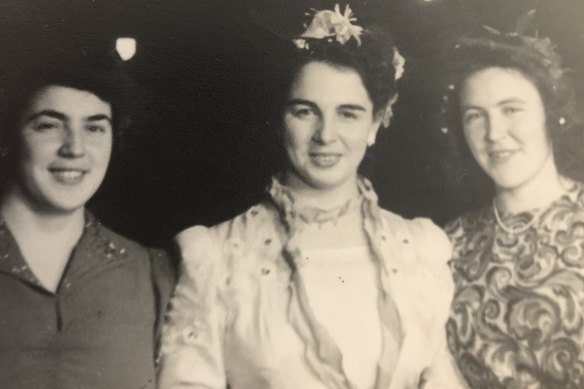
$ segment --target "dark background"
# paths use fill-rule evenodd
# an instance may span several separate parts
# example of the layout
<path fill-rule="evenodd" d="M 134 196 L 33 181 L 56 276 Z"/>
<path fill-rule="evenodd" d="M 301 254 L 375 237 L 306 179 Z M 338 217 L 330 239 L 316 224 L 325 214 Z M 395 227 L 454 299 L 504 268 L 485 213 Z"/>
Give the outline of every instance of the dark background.
<path fill-rule="evenodd" d="M 276 0 L 237 1 L 207 0 L 68 0 L 56 1 L 0 0 L 0 66 L 11 61 L 21 51 L 32 51 L 40 37 L 60 40 L 65 44 L 112 47 L 117 37 L 130 35 L 138 41 L 137 54 L 126 66 L 140 88 L 140 109 L 134 114 L 131 127 L 124 135 L 105 182 L 91 204 L 93 211 L 107 224 L 121 233 L 149 245 L 163 243 L 184 227 L 195 224 L 210 225 L 230 218 L 260 200 L 270 176 L 282 165 L 275 134 L 278 124 L 278 108 L 274 103 L 278 93 L 278 65 L 284 43 L 302 30 L 303 15 L 309 8 L 332 9 L 334 1 Z M 361 24 L 380 23 L 389 28 L 407 61 L 405 77 L 400 81 L 400 95 L 391 127 L 381 132 L 371 157 L 366 161 L 365 172 L 374 183 L 382 206 L 409 217 L 428 216 L 441 224 L 485 200 L 489 191 L 466 192 L 448 172 L 451 138 L 441 132 L 440 103 L 444 91 L 438 64 L 450 39 L 469 28 L 486 25 L 502 30 L 508 30 L 520 15 L 531 9 L 537 9 L 536 26 L 540 36 L 550 36 L 575 74 L 584 76 L 584 0 L 393 0 L 373 1 L 361 0 L 350 3 Z M 582 79 L 577 79 L 579 94 L 584 95 Z"/>

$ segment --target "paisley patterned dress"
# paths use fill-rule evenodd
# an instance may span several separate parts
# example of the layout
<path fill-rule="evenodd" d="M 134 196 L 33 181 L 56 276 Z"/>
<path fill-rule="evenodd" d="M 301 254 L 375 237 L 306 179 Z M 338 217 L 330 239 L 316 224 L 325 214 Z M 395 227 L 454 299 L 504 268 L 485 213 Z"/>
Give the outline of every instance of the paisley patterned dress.
<path fill-rule="evenodd" d="M 497 224 L 492 207 L 469 213 L 449 224 L 446 229 L 454 245 L 454 255 L 450 265 L 454 275 L 456 292 L 447 326 L 449 347 L 469 385 L 473 388 L 540 389 L 569 389 L 584 388 L 584 184 L 572 183 L 568 192 L 541 212 L 526 212 L 515 215 L 502 215 L 504 225 L 511 227 L 518 226 L 537 218 L 533 225 L 524 232 L 514 234 L 506 232 Z"/>

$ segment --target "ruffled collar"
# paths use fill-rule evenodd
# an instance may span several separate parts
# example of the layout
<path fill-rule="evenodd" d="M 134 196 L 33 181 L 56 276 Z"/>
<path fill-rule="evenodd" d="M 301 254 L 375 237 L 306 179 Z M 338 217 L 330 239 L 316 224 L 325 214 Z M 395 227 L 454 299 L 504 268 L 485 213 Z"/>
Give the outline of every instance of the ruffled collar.
<path fill-rule="evenodd" d="M 282 176 L 273 176 L 267 191 L 272 200 L 281 211 L 285 214 L 287 219 L 291 218 L 297 220 L 307 223 L 313 223 L 322 224 L 328 222 L 336 223 L 341 217 L 363 206 L 371 210 L 377 208 L 378 198 L 369 180 L 361 176 L 357 177 L 358 196 L 354 198 L 349 199 L 341 206 L 326 210 L 315 207 L 298 207 L 292 190 L 287 186 L 282 183 Z"/>

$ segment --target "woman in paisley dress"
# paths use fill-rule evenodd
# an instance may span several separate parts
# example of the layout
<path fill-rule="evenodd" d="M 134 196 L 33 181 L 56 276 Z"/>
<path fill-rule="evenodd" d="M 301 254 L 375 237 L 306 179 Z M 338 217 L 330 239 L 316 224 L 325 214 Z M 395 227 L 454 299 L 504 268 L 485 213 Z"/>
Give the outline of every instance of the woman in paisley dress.
<path fill-rule="evenodd" d="M 348 6 L 342 14 L 338 6 L 333 10 L 317 11 L 304 34 L 290 44 L 289 77 L 282 114 L 282 138 L 289 161 L 287 168 L 272 180 L 268 199 L 229 221 L 210 228 L 192 227 L 177 236 L 183 258 L 182 275 L 174 295 L 164 333 L 160 364 L 160 388 L 180 388 L 253 389 L 459 388 L 456 370 L 446 346 L 445 326 L 454 289 L 447 263 L 452 249 L 445 234 L 427 219 L 408 220 L 380 208 L 371 184 L 356 171 L 382 123 L 389 124 L 391 106 L 397 97 L 396 84 L 403 70 L 404 61 L 386 33 L 356 26 Z"/>
<path fill-rule="evenodd" d="M 455 248 L 451 266 L 455 280 L 456 291 L 447 327 L 449 346 L 463 375 L 472 388 L 573 389 L 584 387 L 584 190 L 583 184 L 570 180 L 564 173 L 573 157 L 565 145 L 579 140 L 579 129 L 573 124 L 574 94 L 561 60 L 549 39 L 540 39 L 513 34 L 491 34 L 459 40 L 451 60 L 456 74 L 450 88 L 461 127 L 460 131 L 452 131 L 494 185 L 494 201 L 485 207 L 465 214 L 448 225 L 446 230 Z"/>

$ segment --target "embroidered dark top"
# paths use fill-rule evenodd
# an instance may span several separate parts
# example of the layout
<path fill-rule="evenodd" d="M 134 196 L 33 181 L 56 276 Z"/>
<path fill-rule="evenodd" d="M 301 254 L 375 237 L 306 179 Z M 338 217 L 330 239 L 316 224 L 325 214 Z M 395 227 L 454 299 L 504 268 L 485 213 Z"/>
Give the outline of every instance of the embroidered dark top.
<path fill-rule="evenodd" d="M 52 293 L 43 288 L 28 266 L 6 224 L 0 219 L 0 338 L 0 388 L 52 388 L 59 389 L 76 388 L 154 388 L 154 357 L 157 319 L 165 306 L 173 283 L 173 274 L 166 255 L 161 251 L 149 250 L 109 230 L 87 213 L 85 230 L 72 254 L 56 293 Z"/>

